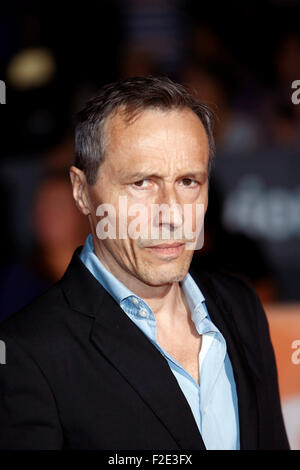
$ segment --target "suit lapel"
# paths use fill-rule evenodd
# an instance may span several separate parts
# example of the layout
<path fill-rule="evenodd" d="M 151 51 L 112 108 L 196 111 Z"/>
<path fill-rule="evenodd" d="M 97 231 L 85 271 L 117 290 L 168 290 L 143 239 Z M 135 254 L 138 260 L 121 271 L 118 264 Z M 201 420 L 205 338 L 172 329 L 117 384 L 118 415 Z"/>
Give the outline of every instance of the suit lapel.
<path fill-rule="evenodd" d="M 240 435 L 240 446 L 241 450 L 252 449 L 257 449 L 258 429 L 258 422 L 257 385 L 261 379 L 258 370 L 253 354 L 247 346 L 247 338 L 243 337 L 241 325 L 236 323 L 236 319 L 240 318 L 242 323 L 243 319 L 242 311 L 233 313 L 230 300 L 226 301 L 221 299 L 219 294 L 210 281 L 205 273 L 200 274 L 193 271 L 192 274 L 195 280 L 198 284 L 205 298 L 206 305 L 210 316 L 213 322 L 223 335 L 226 341 L 228 354 L 232 365 L 236 384 L 238 400 Z"/>
<path fill-rule="evenodd" d="M 120 373 L 131 385 L 166 428 L 180 449 L 195 450 L 204 450 L 205 446 L 188 403 L 175 378 L 166 360 L 146 336 L 130 319 L 114 300 L 96 280 L 83 264 L 76 252 L 62 281 L 64 291 L 72 308 L 88 315 L 94 317 L 90 340 L 97 349 Z"/>
<path fill-rule="evenodd" d="M 91 341 L 115 367 L 132 386 L 168 430 L 180 448 L 185 449 L 204 449 L 204 445 L 190 408 L 167 362 L 158 350 L 136 325 L 131 321 L 109 295 L 101 307 L 101 314 L 94 323 L 91 335 Z"/>

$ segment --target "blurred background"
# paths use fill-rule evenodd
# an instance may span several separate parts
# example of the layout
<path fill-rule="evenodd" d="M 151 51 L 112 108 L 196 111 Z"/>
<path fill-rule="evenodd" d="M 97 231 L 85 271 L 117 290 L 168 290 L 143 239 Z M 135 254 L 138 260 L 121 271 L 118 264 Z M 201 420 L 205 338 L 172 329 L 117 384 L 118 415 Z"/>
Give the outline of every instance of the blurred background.
<path fill-rule="evenodd" d="M 99 87 L 118 78 L 149 74 L 165 75 L 188 86 L 215 114 L 216 157 L 213 168 L 205 230 L 205 247 L 195 254 L 193 264 L 220 267 L 245 278 L 256 289 L 267 313 L 278 366 L 282 406 L 292 448 L 300 449 L 300 134 L 300 106 L 292 103 L 292 82 L 300 79 L 300 0 L 237 0 L 201 2 L 194 0 L 105 0 L 63 6 L 64 3 L 12 0 L 1 5 L 0 30 L 0 79 L 6 83 L 6 104 L 0 107 L 0 195 L 2 204 L 0 266 L 0 321 L 17 310 L 61 277 L 76 247 L 84 242 L 88 229 L 85 218 L 79 214 L 72 199 L 68 170 L 73 161 L 73 130 L 75 114 Z"/>

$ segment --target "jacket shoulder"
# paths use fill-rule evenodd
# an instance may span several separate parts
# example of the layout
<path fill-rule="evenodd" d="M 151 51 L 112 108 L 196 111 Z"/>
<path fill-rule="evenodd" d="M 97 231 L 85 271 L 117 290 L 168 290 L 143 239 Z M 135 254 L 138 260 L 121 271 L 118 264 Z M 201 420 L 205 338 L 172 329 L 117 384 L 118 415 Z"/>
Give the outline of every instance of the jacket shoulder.
<path fill-rule="evenodd" d="M 261 332 L 260 324 L 264 323 L 264 332 L 268 331 L 268 324 L 266 315 L 260 300 L 254 289 L 248 281 L 244 278 L 221 269 L 213 269 L 205 268 L 191 273 L 201 289 L 207 302 L 207 306 L 213 309 L 215 304 L 219 306 L 225 321 L 231 317 L 244 339 L 253 341 Z"/>
<path fill-rule="evenodd" d="M 225 302 L 235 303 L 239 304 L 241 303 L 245 306 L 250 302 L 251 305 L 256 304 L 259 299 L 257 294 L 254 288 L 246 278 L 222 269 L 207 268 L 199 269 L 192 267 L 191 273 L 195 279 L 201 284 L 201 281 L 211 293 L 217 294 L 218 298 Z"/>
<path fill-rule="evenodd" d="M 32 344 L 46 340 L 47 337 L 52 336 L 51 332 L 64 322 L 64 319 L 69 309 L 62 290 L 58 281 L 45 292 L 34 299 L 28 304 L 10 316 L 0 323 L 0 338 L 10 337 L 20 341 L 22 343 Z"/>

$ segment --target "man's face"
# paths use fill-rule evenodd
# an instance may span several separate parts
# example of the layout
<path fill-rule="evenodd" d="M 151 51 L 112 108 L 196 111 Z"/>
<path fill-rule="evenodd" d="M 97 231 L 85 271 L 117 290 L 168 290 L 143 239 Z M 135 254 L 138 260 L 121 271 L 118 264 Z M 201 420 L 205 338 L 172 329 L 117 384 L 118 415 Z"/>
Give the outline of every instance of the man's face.
<path fill-rule="evenodd" d="M 175 240 L 174 230 L 182 224 L 184 217 L 174 210 L 170 212 L 171 217 L 169 223 L 159 215 L 154 216 L 155 212 L 151 212 L 151 205 L 167 204 L 170 208 L 173 204 L 179 205 L 184 215 L 184 205 L 189 205 L 195 213 L 196 204 L 202 204 L 206 213 L 208 198 L 208 186 L 207 171 L 209 155 L 208 139 L 204 128 L 198 117 L 189 108 L 183 110 L 162 111 L 158 110 L 145 110 L 132 122 L 128 124 L 120 113 L 111 118 L 106 127 L 106 131 L 108 136 L 104 161 L 100 167 L 97 183 L 88 187 L 89 196 L 93 209 L 90 217 L 96 253 L 104 263 L 116 276 L 127 273 L 146 284 L 157 286 L 182 280 L 188 271 L 193 254 L 193 250 L 187 249 L 186 237 Z M 119 213 L 120 196 L 125 196 L 128 213 L 133 205 L 138 203 L 147 209 L 147 216 L 140 220 L 141 236 L 118 239 L 119 224 L 124 223 L 124 213 Z M 96 234 L 96 227 L 100 219 L 96 214 L 97 207 L 104 203 L 113 205 L 116 209 L 117 223 L 117 238 L 99 239 Z M 150 238 L 154 224 L 159 231 L 159 239 Z M 134 217 L 134 213 L 127 217 L 127 230 Z M 177 241 L 177 246 L 166 248 L 158 245 L 174 244 Z M 145 228 L 149 229 L 145 238 Z M 164 234 L 169 232 L 169 238 Z"/>

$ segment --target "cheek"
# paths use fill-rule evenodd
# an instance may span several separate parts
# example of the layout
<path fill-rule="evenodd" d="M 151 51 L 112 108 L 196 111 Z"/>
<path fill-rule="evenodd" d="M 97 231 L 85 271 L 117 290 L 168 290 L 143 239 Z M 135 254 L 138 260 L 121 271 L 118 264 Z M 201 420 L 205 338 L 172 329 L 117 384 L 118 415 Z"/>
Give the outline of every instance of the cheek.
<path fill-rule="evenodd" d="M 197 200 L 197 202 L 203 204 L 204 206 L 204 212 L 206 212 L 208 204 L 208 187 L 207 183 L 201 187 Z"/>
<path fill-rule="evenodd" d="M 182 204 L 192 204 L 198 200 L 201 196 L 201 189 L 200 187 L 192 188 L 186 188 L 182 187 L 177 190 L 177 191 L 179 199 L 180 200 Z"/>
<path fill-rule="evenodd" d="M 104 204 L 113 205 L 111 206 L 118 207 L 116 206 L 118 199 L 117 188 L 110 182 L 110 178 L 101 176 L 98 181 L 96 185 L 91 187 L 89 191 L 89 198 L 91 202 L 93 212 L 96 213 L 98 207 Z"/>
<path fill-rule="evenodd" d="M 208 192 L 205 193 L 207 194 L 205 194 L 203 202 L 204 206 L 204 214 L 205 216 L 208 206 Z"/>
<path fill-rule="evenodd" d="M 126 260 L 132 263 L 137 256 L 138 246 L 137 240 L 131 238 L 127 236 L 126 238 L 119 238 L 118 236 L 114 239 L 109 239 L 103 240 L 110 252 L 114 254 L 118 259 L 125 261 L 127 265 Z"/>
<path fill-rule="evenodd" d="M 117 264 L 117 265 L 129 268 L 134 265 L 134 261 L 135 257 L 133 254 L 134 253 L 130 244 L 128 240 L 110 239 L 109 238 L 102 240 L 97 240 L 101 251 L 103 250 L 109 254 L 112 260 L 113 258 Z"/>
<path fill-rule="evenodd" d="M 207 198 L 199 198 L 196 203 L 190 204 L 186 204 L 183 210 L 184 220 L 184 232 L 187 240 L 189 241 L 194 240 L 195 234 L 199 235 L 203 227 L 207 205 Z"/>

